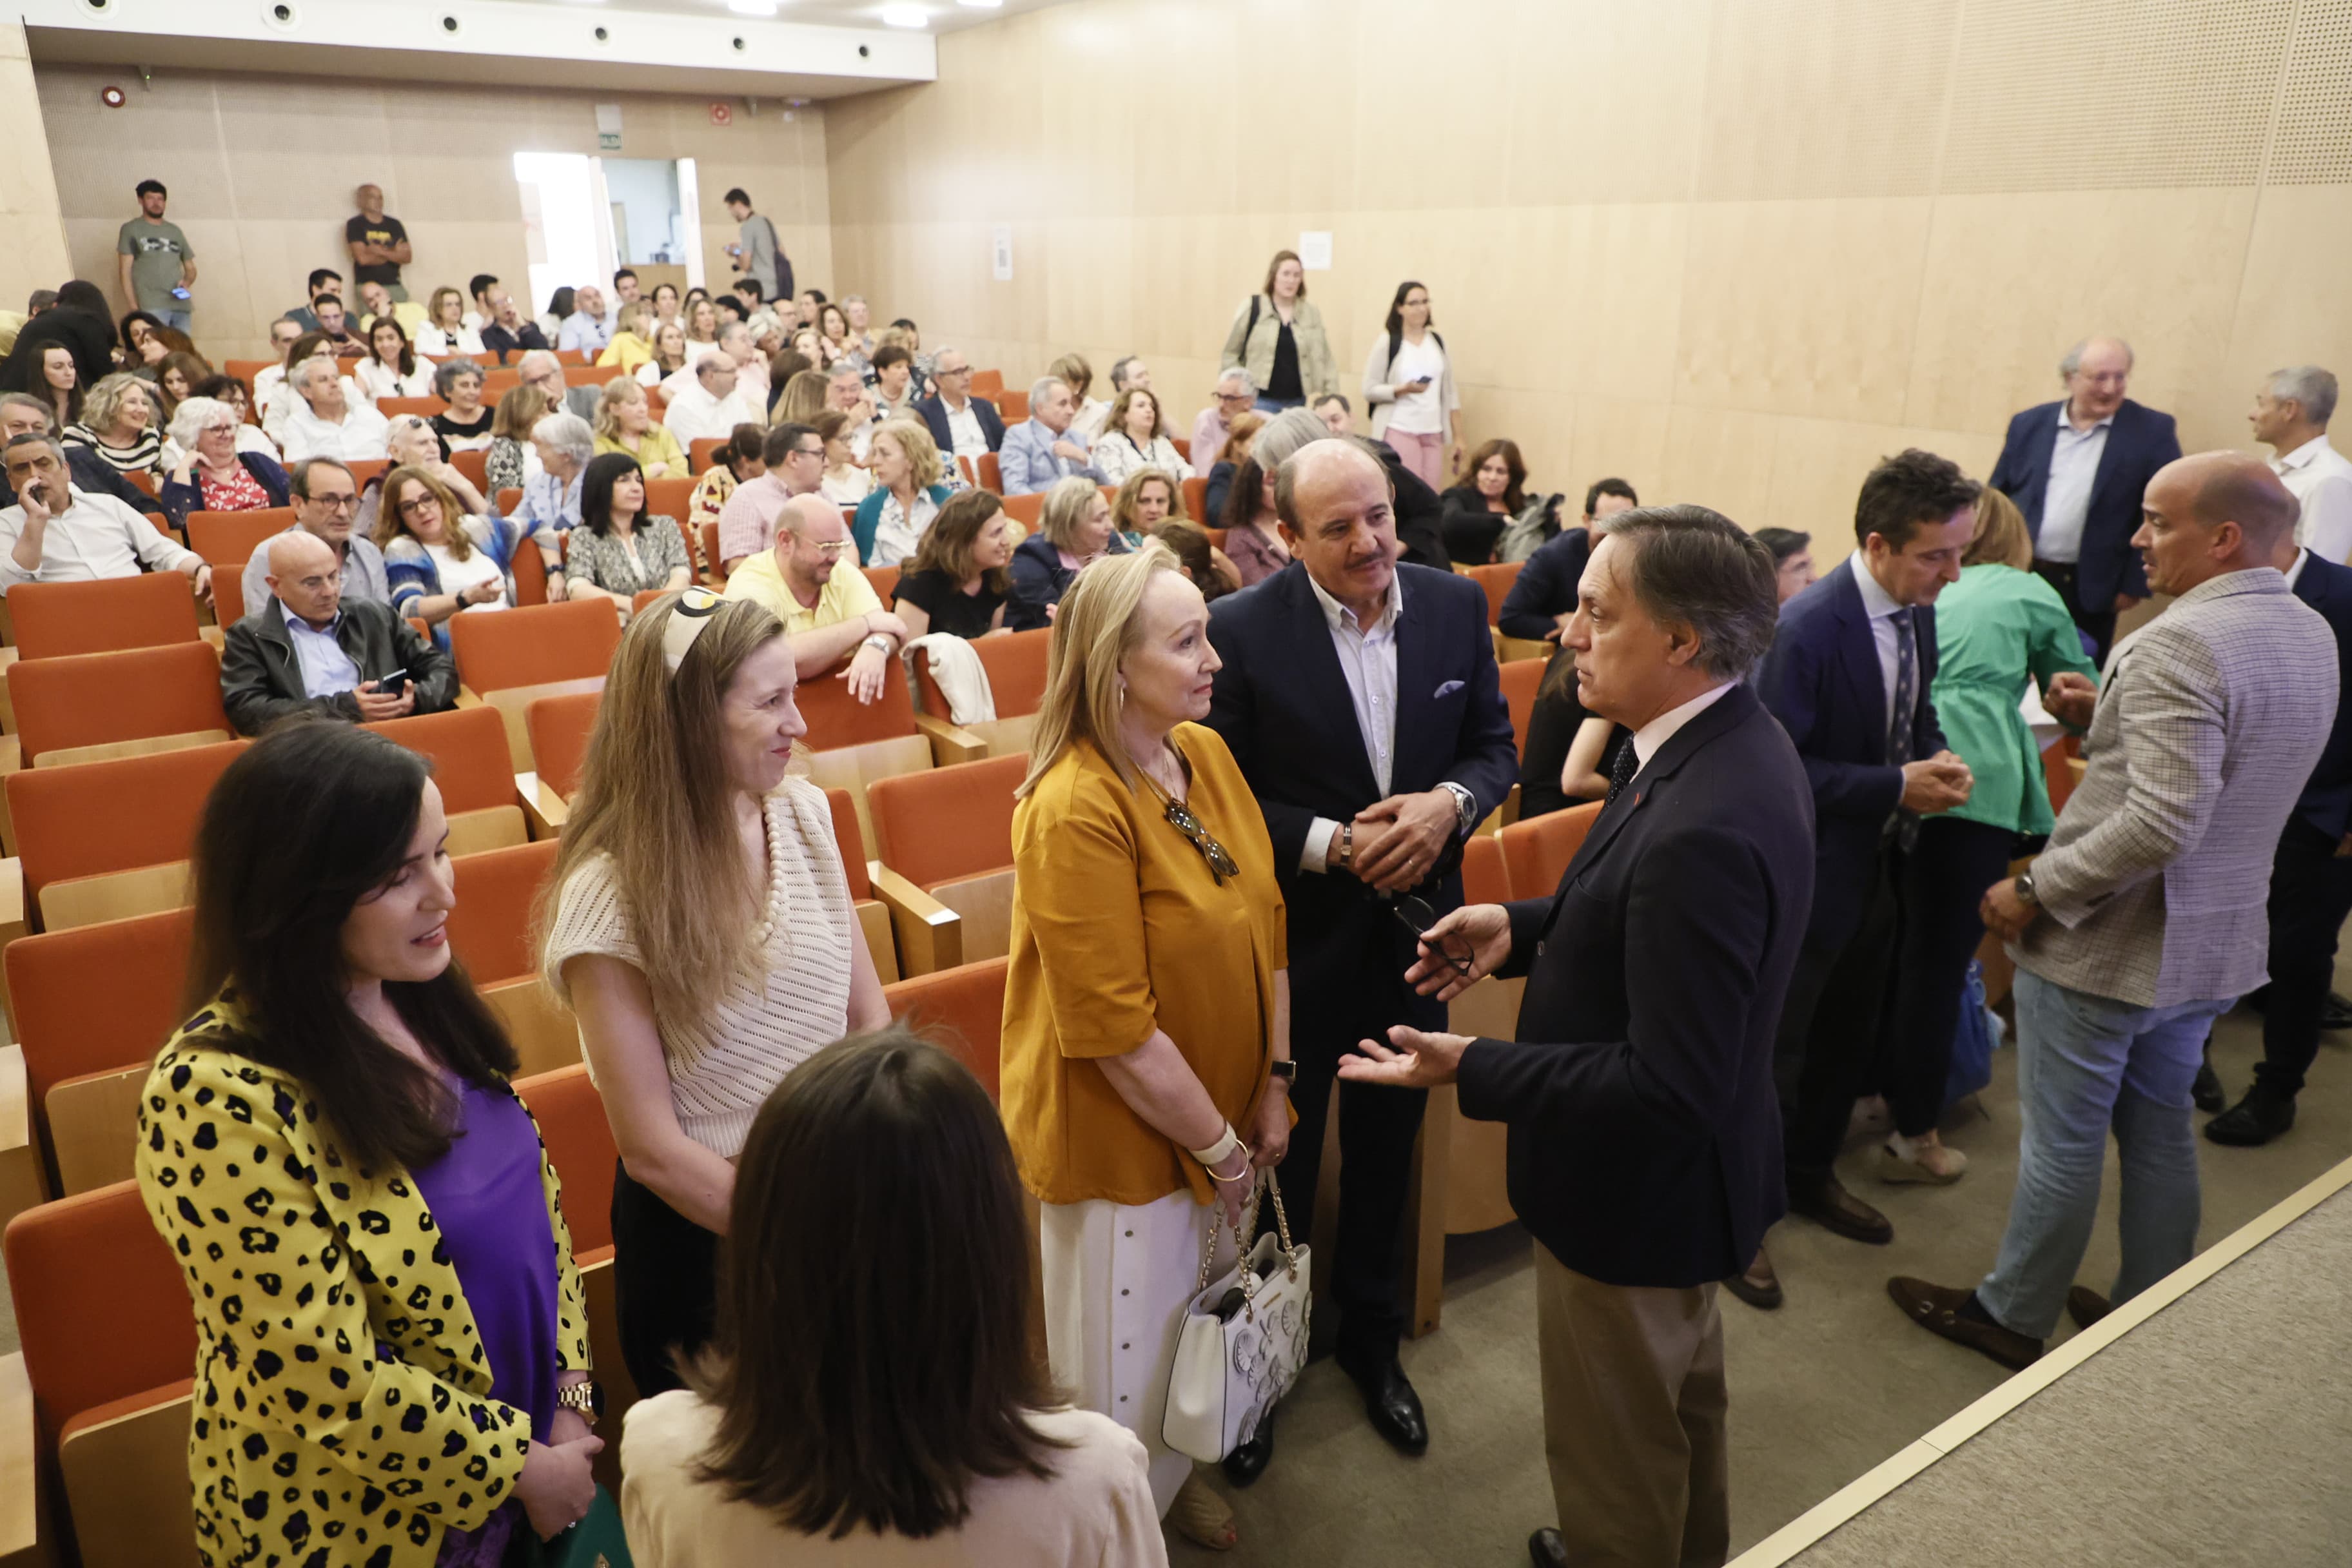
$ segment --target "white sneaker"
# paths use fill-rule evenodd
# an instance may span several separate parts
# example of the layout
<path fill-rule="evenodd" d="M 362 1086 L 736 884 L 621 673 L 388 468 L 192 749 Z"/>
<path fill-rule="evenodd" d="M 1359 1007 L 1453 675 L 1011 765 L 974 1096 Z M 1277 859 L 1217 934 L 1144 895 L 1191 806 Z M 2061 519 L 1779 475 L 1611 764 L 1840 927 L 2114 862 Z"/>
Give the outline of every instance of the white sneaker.
<path fill-rule="evenodd" d="M 1941 1144 L 1939 1141 L 1913 1140 L 1893 1132 L 1882 1147 L 1879 1175 L 1882 1182 L 1891 1184 L 1920 1184 L 1944 1185 L 1957 1182 L 1966 1171 L 1969 1161 L 1962 1152 Z"/>

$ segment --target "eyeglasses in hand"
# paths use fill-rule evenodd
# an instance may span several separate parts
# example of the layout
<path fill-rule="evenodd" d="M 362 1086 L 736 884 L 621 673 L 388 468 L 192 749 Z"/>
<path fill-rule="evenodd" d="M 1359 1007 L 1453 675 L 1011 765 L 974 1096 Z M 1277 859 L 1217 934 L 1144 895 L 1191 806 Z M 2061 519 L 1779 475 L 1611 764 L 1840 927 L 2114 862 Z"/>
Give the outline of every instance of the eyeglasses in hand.
<path fill-rule="evenodd" d="M 1409 894 L 1395 899 L 1391 904 L 1391 910 L 1397 920 L 1413 932 L 1431 952 L 1440 957 L 1465 980 L 1471 978 L 1472 960 L 1455 956 L 1447 947 L 1444 940 L 1431 940 L 1429 931 L 1442 919 L 1425 900 Z"/>

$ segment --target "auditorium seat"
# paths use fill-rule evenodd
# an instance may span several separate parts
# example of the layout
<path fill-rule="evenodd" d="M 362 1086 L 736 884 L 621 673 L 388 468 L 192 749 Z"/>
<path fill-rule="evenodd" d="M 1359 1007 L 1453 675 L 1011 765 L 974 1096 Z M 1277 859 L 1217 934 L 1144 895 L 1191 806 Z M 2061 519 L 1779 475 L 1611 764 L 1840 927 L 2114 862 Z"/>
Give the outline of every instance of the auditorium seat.
<path fill-rule="evenodd" d="M 835 837 L 850 897 L 878 976 L 886 985 L 900 977 L 889 910 L 875 897 L 869 873 L 868 858 L 857 813 L 857 804 L 847 789 L 833 788 L 826 791 Z"/>
<path fill-rule="evenodd" d="M 1186 477 L 1181 480 L 1183 516 L 1205 527 L 1213 523 L 1216 520 L 1206 517 L 1206 479 L 1200 477 Z M 1215 542 L 1222 549 L 1222 539 Z"/>
<path fill-rule="evenodd" d="M 714 454 L 719 447 L 727 444 L 726 437 L 698 437 L 690 442 L 688 453 L 689 474 L 698 478 L 709 467 Z"/>
<path fill-rule="evenodd" d="M 599 598 L 517 608 L 488 616 L 457 616 L 449 622 L 453 656 L 466 689 L 501 710 L 506 721 L 514 772 L 532 771 L 525 718 L 530 702 L 541 697 L 601 689 L 621 634 L 610 603 Z"/>
<path fill-rule="evenodd" d="M 504 518 L 512 516 L 520 504 L 523 492 L 520 487 L 507 487 L 499 489 L 493 499 L 494 509 L 500 517 Z"/>
<path fill-rule="evenodd" d="M 1514 899 L 1549 897 L 1557 890 L 1563 874 L 1603 806 L 1601 802 L 1592 802 L 1512 824 L 1497 836 Z"/>
<path fill-rule="evenodd" d="M 978 639 L 970 644 L 987 675 L 996 719 L 959 727 L 985 742 L 989 757 L 1026 753 L 1045 686 L 1052 633 L 1049 627 Z M 918 650 L 914 658 L 917 691 L 922 711 L 951 721 L 952 716 L 948 701 L 932 675 L 928 650 Z"/>
<path fill-rule="evenodd" d="M 229 740 L 230 725 L 222 705 L 218 653 L 206 642 L 195 641 L 125 650 L 31 660 L 14 667 L 11 678 L 17 733 L 5 739 L 26 765 L 59 766 L 144 752 Z M 12 760 L 0 751 L 0 769 L 9 769 Z"/>
<path fill-rule="evenodd" d="M 187 547 L 208 561 L 234 559 L 248 563 L 256 549 L 268 539 L 295 525 L 295 510 L 290 506 L 227 512 L 198 510 L 189 514 L 186 520 Z"/>
<path fill-rule="evenodd" d="M 498 711 L 479 706 L 375 722 L 362 726 L 430 759 L 448 824 L 450 854 L 464 855 L 525 843 L 529 836 L 503 722 Z"/>
<path fill-rule="evenodd" d="M 881 604 L 887 608 L 893 605 L 896 587 L 904 569 L 899 563 L 891 565 L 861 567 L 862 571 Z"/>
<path fill-rule="evenodd" d="M 900 934 L 903 966 L 908 973 L 1002 955 L 1009 950 L 1013 881 L 1012 832 L 1015 789 L 1028 769 L 1026 754 L 1015 754 L 876 781 L 867 791 L 877 858 L 886 875 L 877 879 L 877 892 L 893 909 Z M 914 939 L 934 938 L 929 953 L 910 952 L 904 883 L 961 916 L 951 951 L 944 930 L 932 926 Z"/>
<path fill-rule="evenodd" d="M 223 373 L 242 383 L 249 395 L 254 378 L 262 371 L 282 364 L 282 359 L 232 359 L 223 361 Z"/>
<path fill-rule="evenodd" d="M 719 554 L 719 526 L 716 521 L 708 521 L 697 525 L 696 531 L 702 564 L 699 581 L 716 589 L 723 589 L 729 574 Z"/>
<path fill-rule="evenodd" d="M 1170 438 L 1171 444 L 1177 451 L 1180 457 L 1189 463 L 1192 458 L 1191 441 L 1189 437 L 1171 435 Z"/>
<path fill-rule="evenodd" d="M 55 930 L 178 907 L 188 900 L 187 859 L 204 803 L 220 774 L 247 744 L 239 741 L 62 768 L 29 770 L 7 776 L 5 785 L 21 850 L 16 859 L 0 863 L 0 941 L 5 940 L 17 908 L 38 910 L 45 929 Z"/>
<path fill-rule="evenodd" d="M 688 521 L 692 493 L 696 481 L 690 478 L 664 478 L 646 480 L 645 510 L 648 516 L 671 518 L 687 533 L 689 559 L 692 555 L 694 543 Z"/>
<path fill-rule="evenodd" d="M 586 351 L 578 349 L 554 350 L 559 363 L 569 369 L 588 367 L 593 362 Z"/>
<path fill-rule="evenodd" d="M 1001 956 L 916 975 L 884 987 L 889 1014 L 929 1034 L 960 1058 L 982 1082 L 992 1100 L 998 1098 L 1003 998 L 1008 961 Z"/>
<path fill-rule="evenodd" d="M 452 857 L 455 903 L 446 928 L 451 950 L 478 987 L 535 974 L 537 967 L 530 945 L 531 914 L 538 890 L 552 870 L 560 846 L 551 840 Z"/>
<path fill-rule="evenodd" d="M 982 454 L 977 460 L 979 488 L 1002 495 L 1003 491 L 1001 467 L 997 455 L 993 452 Z"/>
<path fill-rule="evenodd" d="M 1523 761 L 1528 733 L 1537 693 L 1548 666 L 1531 659 L 1500 665 L 1498 672 L 1502 694 L 1507 701 L 1519 754 Z"/>
<path fill-rule="evenodd" d="M 370 480 L 380 477 L 389 471 L 392 466 L 387 459 L 352 459 L 343 464 L 352 474 L 354 483 L 363 490 Z"/>
<path fill-rule="evenodd" d="M 178 572 L 155 572 L 130 577 L 77 582 L 22 584 L 5 595 L 20 661 L 194 641 L 200 637 L 196 604 L 188 578 Z"/>
<path fill-rule="evenodd" d="M 1039 526 L 1045 496 L 1044 491 L 1003 497 L 1003 511 L 1026 531 L 1034 531 Z"/>
<path fill-rule="evenodd" d="M 391 397 L 379 399 L 373 406 L 389 421 L 405 415 L 413 415 L 428 420 L 444 412 L 448 405 L 437 395 L 419 397 Z"/>
<path fill-rule="evenodd" d="M 979 759 L 986 754 L 986 745 L 974 735 L 913 709 L 901 660 L 886 661 L 882 693 L 872 705 L 857 703 L 843 680 L 829 678 L 800 683 L 795 700 L 808 729 L 801 744 L 808 750 L 809 776 L 822 788 L 846 788 L 857 803 L 862 836 L 873 843 L 873 825 L 866 803 L 866 789 L 875 779 Z"/>
<path fill-rule="evenodd" d="M 1422 1246 L 1442 1249 L 1442 1236 L 1487 1230 L 1514 1219 L 1507 1193 L 1505 1123 L 1468 1120 L 1460 1114 L 1455 1091 L 1450 1087 L 1433 1092 L 1424 1123 L 1425 1151 L 1418 1168 L 1424 1188 L 1419 1211 L 1424 1215 Z M 1514 1038 L 1525 980 L 1481 978 L 1448 1005 L 1447 1030 L 1477 1037 Z M 1501 843 L 1496 837 L 1479 836 L 1465 844 L 1462 867 L 1465 904 L 1507 902 L 1513 894 Z M 1417 1286 L 1416 1321 L 1426 1321 L 1437 1310 L 1436 1285 L 1423 1276 Z M 1424 1219 L 1433 1211 L 1441 1216 L 1441 1232 L 1432 1237 Z M 1433 1180 L 1443 1184 L 1434 1194 L 1425 1189 Z"/>
<path fill-rule="evenodd" d="M 972 373 L 970 395 L 992 399 L 1003 390 L 1004 384 L 1002 371 L 994 369 L 975 369 Z"/>
<path fill-rule="evenodd" d="M 478 490 L 487 487 L 487 450 L 483 448 L 469 448 L 453 453 L 450 463 Z"/>
<path fill-rule="evenodd" d="M 1029 419 L 1030 414 L 1027 394 L 1022 391 L 1007 389 L 995 395 L 992 400 L 996 403 L 1005 426 L 1008 429 Z"/>
<path fill-rule="evenodd" d="M 559 809 L 573 796 L 601 703 L 601 691 L 590 691 L 537 699 L 526 710 L 525 721 L 539 785 L 551 795 Z"/>
<path fill-rule="evenodd" d="M 1486 595 L 1489 626 L 1498 624 L 1502 605 L 1524 564 L 1523 561 L 1469 568 L 1465 574 L 1479 584 Z"/>

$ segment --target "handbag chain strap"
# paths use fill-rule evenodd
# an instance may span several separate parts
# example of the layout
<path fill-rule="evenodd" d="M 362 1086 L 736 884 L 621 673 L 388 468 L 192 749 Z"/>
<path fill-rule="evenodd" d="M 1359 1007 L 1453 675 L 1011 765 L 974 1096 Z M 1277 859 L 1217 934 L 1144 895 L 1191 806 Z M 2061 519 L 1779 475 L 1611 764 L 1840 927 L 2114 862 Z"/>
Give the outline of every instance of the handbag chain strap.
<path fill-rule="evenodd" d="M 1298 1277 L 1298 1264 L 1277 1182 L 1272 1169 L 1262 1172 L 1262 1184 L 1254 1181 L 1245 1214 L 1248 1233 L 1255 1234 L 1260 1191 L 1272 1195 L 1287 1278 L 1295 1282 Z M 1245 1318 L 1254 1322 L 1256 1277 L 1247 1266 L 1249 1248 L 1243 1222 L 1234 1221 L 1232 1226 L 1240 1268 Z M 1224 1215 L 1223 1205 L 1213 1201 L 1211 1223 L 1207 1229 L 1194 1296 L 1207 1289 L 1221 1222 Z"/>

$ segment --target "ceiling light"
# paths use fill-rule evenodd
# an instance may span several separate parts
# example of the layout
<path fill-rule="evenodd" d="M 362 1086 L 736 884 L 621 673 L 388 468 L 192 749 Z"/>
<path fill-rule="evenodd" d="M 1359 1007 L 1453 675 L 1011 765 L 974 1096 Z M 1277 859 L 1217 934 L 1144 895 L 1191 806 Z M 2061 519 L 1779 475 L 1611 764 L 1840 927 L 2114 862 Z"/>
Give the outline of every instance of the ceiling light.
<path fill-rule="evenodd" d="M 928 26 L 929 11 L 920 5 L 891 5 L 881 7 L 879 15 L 881 21 L 887 26 L 902 28 L 921 29 Z"/>
<path fill-rule="evenodd" d="M 728 9 L 733 14 L 753 17 L 772 18 L 779 13 L 776 0 L 728 0 Z"/>
<path fill-rule="evenodd" d="M 959 5 L 967 7 L 993 9 L 1002 7 L 1004 0 L 956 0 Z"/>

